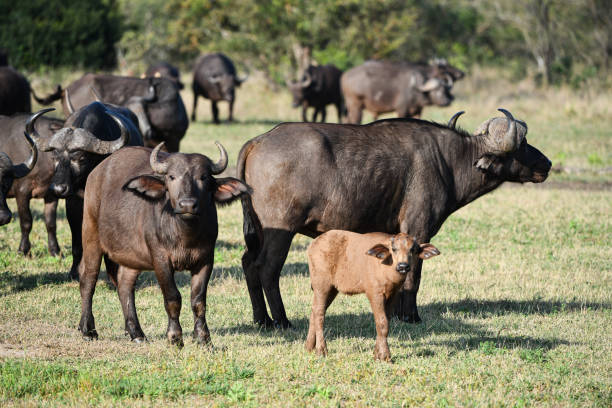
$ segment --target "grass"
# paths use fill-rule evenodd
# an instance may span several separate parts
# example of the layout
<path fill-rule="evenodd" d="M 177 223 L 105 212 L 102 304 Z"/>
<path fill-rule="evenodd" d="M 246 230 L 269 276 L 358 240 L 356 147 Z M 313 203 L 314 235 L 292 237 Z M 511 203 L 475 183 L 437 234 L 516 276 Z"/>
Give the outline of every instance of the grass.
<path fill-rule="evenodd" d="M 79 285 L 66 279 L 71 260 L 69 231 L 61 203 L 57 234 L 65 257 L 48 257 L 41 202 L 35 202 L 31 259 L 16 254 L 20 231 L 16 220 L 0 230 L 0 406 L 102 405 L 309 406 L 610 406 L 612 402 L 612 197 L 609 174 L 597 172 L 612 164 L 610 96 L 570 94 L 567 90 L 541 91 L 525 88 L 526 84 L 495 86 L 496 95 L 486 94 L 491 84 L 472 81 L 457 88 L 458 98 L 450 109 L 426 108 L 425 117 L 445 121 L 459 108 L 468 112 L 459 123 L 469 129 L 493 115 L 496 107 L 504 106 L 529 124 L 529 141 L 553 159 L 561 155 L 566 164 L 587 169 L 583 174 L 554 174 L 544 185 L 507 185 L 465 207 L 449 218 L 433 242 L 443 253 L 426 264 L 418 302 L 423 323 L 414 326 L 392 321 L 389 339 L 393 365 L 373 361 L 374 322 L 365 296 L 339 296 L 327 313 L 326 328 L 329 356 L 321 359 L 304 351 L 311 296 L 305 252 L 310 239 L 296 237 L 280 280 L 288 315 L 296 329 L 287 331 L 259 330 L 251 322 L 251 308 L 240 263 L 243 247 L 240 205 L 219 209 L 220 233 L 215 254 L 215 272 L 209 286 L 207 317 L 215 349 L 199 348 L 190 338 L 193 322 L 188 306 L 189 274 L 176 273 L 184 304 L 181 318 L 186 346 L 180 350 L 165 343 L 166 316 L 160 292 L 152 272 L 144 272 L 139 280 L 135 303 L 149 343 L 134 345 L 124 336 L 121 310 L 117 295 L 102 275 L 94 297 L 94 313 L 100 341 L 84 343 L 76 328 L 80 314 Z M 291 109 L 288 93 L 274 94 L 256 80 L 245 84 L 238 94 L 237 124 L 210 125 L 209 103 L 200 103 L 200 121 L 191 125 L 181 148 L 218 157 L 212 140 L 219 140 L 227 147 L 233 164 L 243 142 L 271 128 L 278 118 L 297 121 L 299 113 Z M 191 106 L 188 92 L 184 94 L 187 107 Z M 591 192 L 575 186 L 594 186 Z"/>

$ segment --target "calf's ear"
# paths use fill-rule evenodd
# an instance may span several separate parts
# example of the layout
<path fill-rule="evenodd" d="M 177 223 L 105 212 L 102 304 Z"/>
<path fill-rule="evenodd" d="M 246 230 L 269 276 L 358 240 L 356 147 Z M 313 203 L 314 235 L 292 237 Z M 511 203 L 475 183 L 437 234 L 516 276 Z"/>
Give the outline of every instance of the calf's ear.
<path fill-rule="evenodd" d="M 440 252 L 436 247 L 429 243 L 422 243 L 424 244 L 420 244 L 420 251 L 418 257 L 424 260 L 425 260 L 429 259 L 438 255 L 440 255 Z"/>
<path fill-rule="evenodd" d="M 124 190 L 130 191 L 141 197 L 151 200 L 157 200 L 165 196 L 166 188 L 163 179 L 153 175 L 142 175 L 130 179 L 123 187 Z"/>
<path fill-rule="evenodd" d="M 214 198 L 217 203 L 222 204 L 229 204 L 234 200 L 244 195 L 251 193 L 251 188 L 242 181 L 231 177 L 226 178 L 222 178 L 216 179 L 217 187 L 214 194 Z"/>
<path fill-rule="evenodd" d="M 392 258 L 391 254 L 389 250 L 385 245 L 381 244 L 377 244 L 366 252 L 367 255 L 373 256 L 379 259 L 382 259 L 381 263 L 387 265 L 392 265 Z"/>

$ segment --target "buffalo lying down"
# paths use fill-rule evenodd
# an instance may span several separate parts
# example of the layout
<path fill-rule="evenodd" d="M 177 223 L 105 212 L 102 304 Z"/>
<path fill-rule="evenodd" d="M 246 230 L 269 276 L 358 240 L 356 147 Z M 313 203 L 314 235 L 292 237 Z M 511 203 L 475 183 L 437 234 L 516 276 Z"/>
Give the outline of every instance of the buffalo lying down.
<path fill-rule="evenodd" d="M 479 127 L 474 135 L 442 125 L 416 119 L 396 119 L 384 120 L 365 125 L 348 125 L 293 123 L 282 124 L 246 143 L 240 151 L 236 173 L 253 188 L 253 196 L 243 198 L 244 231 L 247 250 L 243 257 L 243 266 L 252 303 L 255 323 L 289 327 L 279 288 L 279 276 L 294 235 L 298 233 L 313 237 L 334 228 L 362 233 L 371 232 L 410 233 L 420 242 L 429 242 L 451 213 L 506 182 L 543 182 L 552 166 L 547 157 L 526 142 L 527 125 L 514 119 L 510 113 L 503 111 L 507 117 L 487 120 Z M 418 263 L 408 274 L 396 313 L 406 322 L 420 322 L 415 302 L 420 282 L 422 261 Z M 268 315 L 264 298 L 264 291 L 274 320 Z"/>
<path fill-rule="evenodd" d="M 191 305 L 195 322 L 193 336 L 199 343 L 209 343 L 210 336 L 205 317 L 207 284 L 213 269 L 214 248 L 218 230 L 216 203 L 224 204 L 248 193 L 248 186 L 234 178 L 213 178 L 227 167 L 227 152 L 218 142 L 221 159 L 215 164 L 208 157 L 198 154 L 168 154 L 159 152 L 161 144 L 152 151 L 146 148 L 130 148 L 122 149 L 105 160 L 90 174 L 85 191 L 85 208 L 83 224 L 83 261 L 79 269 L 82 312 L 79 328 L 86 339 L 97 338 L 91 306 L 93 295 L 103 254 L 120 265 L 118 270 L 111 271 L 109 275 L 117 287 L 125 319 L 125 327 L 133 341 L 141 342 L 145 337 L 137 318 L 134 301 L 134 285 L 141 270 L 154 270 L 162 291 L 168 319 L 167 338 L 172 343 L 182 345 L 182 331 L 179 321 L 181 297 L 174 280 L 174 271 L 191 270 Z"/>

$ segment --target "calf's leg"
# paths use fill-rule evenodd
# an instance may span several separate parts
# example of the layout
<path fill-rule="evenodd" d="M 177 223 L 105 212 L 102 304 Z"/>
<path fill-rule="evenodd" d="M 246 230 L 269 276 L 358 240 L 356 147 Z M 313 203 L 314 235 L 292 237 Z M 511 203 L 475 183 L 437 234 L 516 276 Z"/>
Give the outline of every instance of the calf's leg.
<path fill-rule="evenodd" d="M 312 309 L 309 325 L 309 330 L 305 346 L 306 350 L 311 351 L 315 349 L 317 354 L 325 356 L 327 355 L 327 351 L 326 342 L 324 336 L 324 321 L 326 310 L 335 298 L 338 292 L 335 288 L 331 287 L 314 289 Z"/>
<path fill-rule="evenodd" d="M 179 320 L 181 305 L 181 296 L 176 286 L 172 269 L 168 263 L 162 260 L 155 262 L 155 274 L 162 292 L 164 300 L 164 304 L 168 317 L 167 338 L 170 343 L 181 347 L 183 346 L 182 331 Z"/>
<path fill-rule="evenodd" d="M 57 213 L 58 199 L 53 196 L 49 193 L 47 193 L 44 198 L 44 216 L 48 239 L 48 248 L 50 255 L 54 256 L 58 256 L 60 254 L 60 250 L 56 234 L 56 223 Z"/>
<path fill-rule="evenodd" d="M 385 309 L 385 300 L 382 295 L 368 296 L 369 298 L 375 321 L 377 335 L 373 358 L 385 361 L 390 361 L 390 354 L 387 339 L 389 329 L 389 325 Z"/>
<path fill-rule="evenodd" d="M 213 259 L 212 257 L 200 268 L 192 270 L 191 285 L 191 305 L 194 317 L 194 325 L 193 338 L 200 344 L 210 344 L 210 334 L 206 320 L 206 296 L 208 283 L 213 269 Z"/>
<path fill-rule="evenodd" d="M 125 321 L 125 330 L 130 336 L 131 340 L 137 343 L 140 343 L 146 340 L 146 338 L 141 328 L 137 315 L 135 304 L 135 295 L 134 297 L 135 285 L 140 271 L 135 269 L 128 268 L 123 266 L 119 266 L 117 272 L 117 287 L 118 295 L 120 300 Z"/>

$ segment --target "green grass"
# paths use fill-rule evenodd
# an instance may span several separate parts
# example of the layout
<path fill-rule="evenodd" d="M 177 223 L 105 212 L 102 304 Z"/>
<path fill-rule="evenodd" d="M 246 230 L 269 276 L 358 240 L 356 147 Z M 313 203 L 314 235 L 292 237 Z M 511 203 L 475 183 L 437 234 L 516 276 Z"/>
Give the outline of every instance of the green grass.
<path fill-rule="evenodd" d="M 469 130 L 493 114 L 497 106 L 506 107 L 529 124 L 529 141 L 551 157 L 562 156 L 565 163 L 590 169 L 586 175 L 551 175 L 559 188 L 507 185 L 453 214 L 432 241 L 443 253 L 425 265 L 419 300 L 422 323 L 416 326 L 392 321 L 389 340 L 393 364 L 373 361 L 375 329 L 369 305 L 365 296 L 339 296 L 329 309 L 325 325 L 329 356 L 323 359 L 303 351 L 312 297 L 305 254 L 309 239 L 296 237 L 281 278 L 281 289 L 293 331 L 258 330 L 251 322 L 251 307 L 240 263 L 243 248 L 241 209 L 237 204 L 219 210 L 220 233 L 215 254 L 215 271 L 208 290 L 207 318 L 215 349 L 203 349 L 190 339 L 193 323 L 189 306 L 189 278 L 187 272 L 175 275 L 184 300 L 181 321 L 186 341 L 183 350 L 168 345 L 165 339 L 166 316 L 159 288 L 151 271 L 142 273 L 135 302 L 148 343 L 136 346 L 123 333 L 123 319 L 117 295 L 102 273 L 95 295 L 93 308 L 100 340 L 84 343 L 76 328 L 80 314 L 79 285 L 66 279 L 71 261 L 69 231 L 61 203 L 58 233 L 64 258 L 48 257 L 41 202 L 35 202 L 31 259 L 15 253 L 20 238 L 17 220 L 0 229 L 0 406 L 94 405 L 319 406 L 608 406 L 612 404 L 612 192 L 601 187 L 610 177 L 594 170 L 611 164 L 610 132 L 609 97 L 593 96 L 598 104 L 589 109 L 588 95 L 563 101 L 564 91 L 511 98 L 505 94 L 469 93 L 471 84 L 466 84 L 451 108 L 425 110 L 426 117 L 444 121 L 460 108 L 469 111 L 459 122 Z M 239 90 L 235 124 L 210 125 L 209 103 L 200 103 L 200 122 L 191 124 L 182 149 L 218 156 L 212 140 L 220 140 L 228 149 L 232 165 L 243 142 L 272 127 L 274 118 L 297 120 L 299 113 L 289 109 L 289 95 L 275 94 L 256 81 Z M 599 186 L 600 191 L 585 191 L 574 188 L 576 180 Z M 576 113 L 568 114 L 562 104 L 569 104 Z"/>

